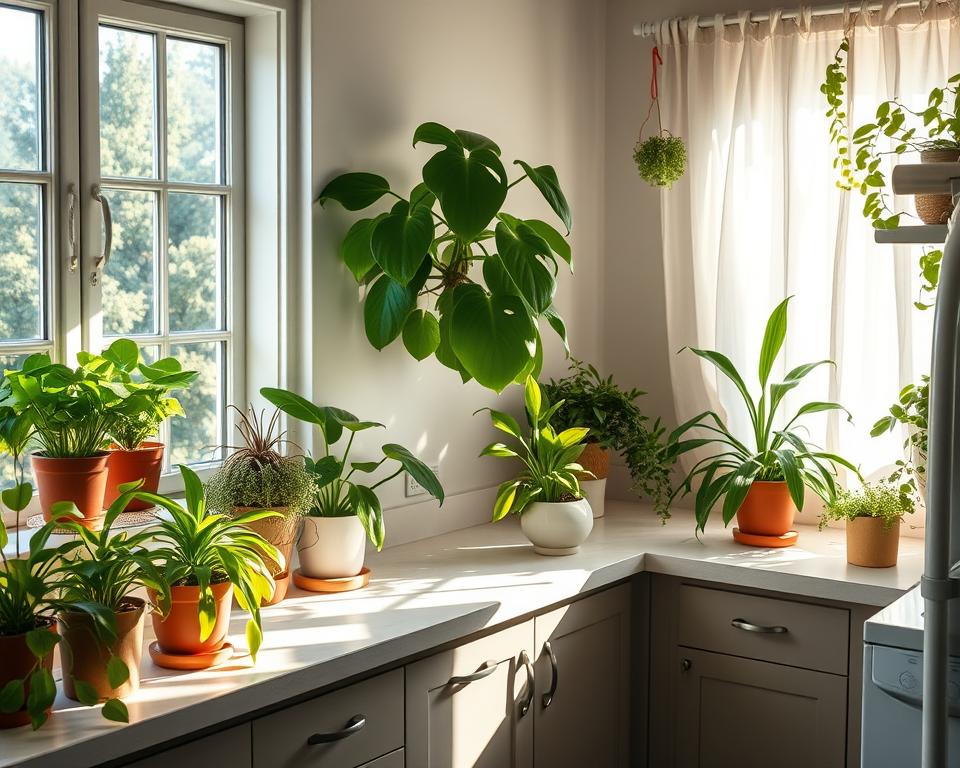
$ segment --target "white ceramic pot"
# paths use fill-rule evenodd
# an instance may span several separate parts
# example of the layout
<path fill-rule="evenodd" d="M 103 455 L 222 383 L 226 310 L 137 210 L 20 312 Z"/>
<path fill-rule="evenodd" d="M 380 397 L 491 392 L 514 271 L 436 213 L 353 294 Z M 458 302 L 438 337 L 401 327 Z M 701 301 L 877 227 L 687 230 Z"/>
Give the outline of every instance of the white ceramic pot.
<path fill-rule="evenodd" d="M 521 527 L 524 533 L 533 544 L 536 552 L 543 555 L 557 556 L 575 554 L 593 528 L 593 515 L 589 503 L 585 498 L 577 501 L 551 503 L 543 502 L 535 502 L 525 509 L 521 515 Z"/>
<path fill-rule="evenodd" d="M 324 579 L 350 577 L 359 574 L 363 566 L 366 543 L 366 534 L 358 518 L 352 515 L 344 517 L 305 517 L 298 545 L 300 569 L 305 577 Z"/>
<path fill-rule="evenodd" d="M 603 517 L 604 513 L 604 506 L 607 478 L 587 480 L 580 480 L 580 485 L 582 493 L 592 509 L 592 514 L 594 519 Z"/>

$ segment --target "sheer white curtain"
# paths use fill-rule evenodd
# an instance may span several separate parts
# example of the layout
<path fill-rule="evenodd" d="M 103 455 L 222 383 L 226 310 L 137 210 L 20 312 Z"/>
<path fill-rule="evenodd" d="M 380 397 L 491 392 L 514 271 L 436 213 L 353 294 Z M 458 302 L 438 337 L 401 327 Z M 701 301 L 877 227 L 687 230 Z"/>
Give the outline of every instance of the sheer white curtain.
<path fill-rule="evenodd" d="M 960 70 L 960 3 L 899 11 L 893 3 L 879 12 L 815 18 L 802 9 L 800 19 L 784 20 L 776 10 L 768 22 L 750 23 L 745 11 L 737 25 L 723 26 L 720 16 L 710 28 L 700 28 L 698 18 L 664 22 L 657 36 L 664 62 L 662 86 L 663 126 L 687 141 L 690 169 L 683 180 L 661 195 L 669 342 L 673 351 L 689 345 L 724 351 L 756 389 L 756 366 L 765 320 L 776 303 L 793 294 L 781 374 L 800 363 L 829 357 L 838 363 L 835 372 L 823 367 L 790 397 L 784 408 L 792 412 L 803 400 L 836 399 L 852 411 L 854 422 L 826 414 L 806 421 L 814 441 L 860 464 L 865 475 L 880 476 L 901 454 L 902 433 L 871 439 L 869 428 L 889 407 L 902 387 L 929 370 L 931 312 L 921 313 L 912 307 L 919 288 L 916 248 L 876 245 L 858 193 L 843 193 L 836 185 L 820 83 L 847 29 L 852 39 L 849 67 L 853 126 L 868 122 L 880 101 L 894 97 L 925 106 L 929 90 Z M 672 355 L 671 371 L 677 415 L 681 422 L 708 407 L 724 412 L 737 433 L 747 435 L 747 416 L 734 389 L 690 353 Z M 911 200 L 897 198 L 898 207 L 913 211 Z M 903 155 L 903 162 L 917 162 L 916 156 Z"/>

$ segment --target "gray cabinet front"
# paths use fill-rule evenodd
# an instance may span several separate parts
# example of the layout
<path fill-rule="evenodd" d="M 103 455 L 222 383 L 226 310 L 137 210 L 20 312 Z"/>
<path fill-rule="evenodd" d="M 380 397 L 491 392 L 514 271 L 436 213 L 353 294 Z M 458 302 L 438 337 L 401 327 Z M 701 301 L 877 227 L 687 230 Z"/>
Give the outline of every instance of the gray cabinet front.
<path fill-rule="evenodd" d="M 678 768 L 770 768 L 842 768 L 845 764 L 847 679 L 842 676 L 679 647 L 676 764 Z"/>

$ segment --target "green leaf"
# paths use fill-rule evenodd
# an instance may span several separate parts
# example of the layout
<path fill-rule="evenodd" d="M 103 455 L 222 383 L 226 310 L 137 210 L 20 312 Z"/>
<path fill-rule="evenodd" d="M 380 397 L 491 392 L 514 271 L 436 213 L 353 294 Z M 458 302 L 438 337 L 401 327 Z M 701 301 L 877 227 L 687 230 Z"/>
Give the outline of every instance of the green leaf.
<path fill-rule="evenodd" d="M 369 289 L 364 304 L 364 321 L 367 338 L 376 349 L 382 349 L 395 340 L 400 334 L 408 316 L 416 306 L 416 297 L 405 287 L 388 276 L 383 274 Z"/>
<path fill-rule="evenodd" d="M 0 517 L 0 550 L 3 550 L 8 544 L 9 540 L 9 536 L 5 525 L 2 520 L 2 517 Z"/>
<path fill-rule="evenodd" d="M 500 392 L 513 381 L 535 355 L 537 335 L 535 324 L 520 299 L 512 296 L 488 296 L 478 285 L 459 286 L 452 315 L 450 343 L 453 350 L 463 367 L 482 385 Z"/>
<path fill-rule="evenodd" d="M 122 338 L 113 341 L 101 356 L 116 365 L 124 371 L 129 372 L 133 371 L 140 361 L 140 352 L 137 343 L 129 339 Z"/>
<path fill-rule="evenodd" d="M 542 242 L 544 241 L 524 224 L 520 223 L 516 232 L 501 220 L 496 227 L 495 234 L 499 257 L 506 273 L 515 287 L 514 293 L 521 295 L 537 314 L 541 313 L 551 306 L 556 289 L 556 283 L 549 270 L 537 256 L 549 248 L 536 247 L 529 235 Z"/>
<path fill-rule="evenodd" d="M 311 465 L 309 470 L 314 477 L 315 483 L 321 489 L 340 476 L 342 469 L 342 463 L 334 455 L 322 457 Z"/>
<path fill-rule="evenodd" d="M 251 656 L 251 660 L 256 663 L 257 654 L 262 644 L 263 635 L 261 627 L 255 621 L 251 620 L 246 623 L 245 634 L 246 641 Z"/>
<path fill-rule="evenodd" d="M 499 486 L 493 509 L 493 521 L 495 522 L 504 518 L 510 511 L 513 505 L 518 489 L 520 485 L 520 481 L 515 480 L 504 482 Z"/>
<path fill-rule="evenodd" d="M 107 677 L 111 688 L 116 689 L 126 683 L 129 678 L 129 670 L 125 662 L 119 656 L 111 656 L 107 663 Z"/>
<path fill-rule="evenodd" d="M 549 224 L 541 220 L 535 219 L 528 219 L 522 222 L 541 237 L 549 246 L 553 252 L 567 263 L 572 273 L 573 267 L 571 247 L 562 234 Z"/>
<path fill-rule="evenodd" d="M 334 178 L 325 186 L 317 200 L 322 206 L 330 199 L 337 201 L 347 210 L 356 211 L 370 206 L 390 190 L 388 181 L 381 176 L 369 173 L 347 173 Z"/>
<path fill-rule="evenodd" d="M 94 706 L 98 703 L 100 699 L 96 690 L 91 684 L 84 681 L 75 679 L 74 686 L 78 701 L 85 706 Z"/>
<path fill-rule="evenodd" d="M 787 333 L 787 316 L 788 304 L 791 297 L 786 297 L 773 311 L 768 320 L 762 342 L 759 364 L 759 377 L 761 388 L 765 388 L 768 379 L 774 363 L 782 348 Z"/>
<path fill-rule="evenodd" d="M 483 231 L 497 213 L 506 198 L 507 190 L 506 173 L 498 156 L 491 149 L 483 149 L 466 154 L 461 149 L 447 148 L 434 155 L 423 167 L 423 180 L 439 201 L 445 219 L 452 231 L 464 241 L 472 240 Z"/>
<path fill-rule="evenodd" d="M 285 413 L 299 420 L 319 426 L 324 435 L 326 442 L 331 445 L 337 442 L 342 434 L 342 428 L 340 424 L 332 415 L 328 409 L 314 404 L 308 400 L 297 394 L 284 389 L 264 387 L 260 389 L 260 394 L 275 406 Z"/>
<path fill-rule="evenodd" d="M 20 710 L 23 706 L 25 701 L 24 686 L 23 681 L 19 679 L 15 679 L 7 682 L 0 691 L 0 712 L 5 713 L 12 713 Z"/>
<path fill-rule="evenodd" d="M 196 473 L 188 466 L 180 464 L 180 471 L 183 482 L 187 509 L 192 511 L 199 510 L 201 515 L 205 502 L 205 498 L 203 485 Z"/>
<path fill-rule="evenodd" d="M 555 307 L 551 305 L 543 314 L 549 324 L 562 341 L 565 350 L 569 355 L 569 344 L 565 324 Z"/>
<path fill-rule="evenodd" d="M 402 286 L 407 286 L 420 269 L 425 260 L 429 255 L 429 249 L 435 234 L 433 219 L 429 209 L 422 207 L 411 208 L 407 201 L 400 201 L 395 204 L 390 213 L 379 220 L 372 232 L 371 245 L 374 257 L 384 272 Z"/>
<path fill-rule="evenodd" d="M 26 643 L 31 652 L 37 660 L 41 660 L 48 656 L 54 649 L 57 645 L 60 639 L 58 634 L 47 629 L 36 629 L 28 631 L 25 637 Z"/>
<path fill-rule="evenodd" d="M 533 167 L 521 160 L 514 161 L 521 166 L 529 178 L 540 191 L 550 206 L 564 224 L 569 235 L 572 224 L 572 217 L 568 203 L 560 187 L 558 178 L 555 169 L 548 165 Z"/>
<path fill-rule="evenodd" d="M 459 137 L 450 129 L 436 122 L 426 122 L 417 127 L 414 134 L 413 141 L 414 148 L 420 141 L 429 144 L 442 146 L 453 149 L 462 149 L 463 145 Z"/>
<path fill-rule="evenodd" d="M 722 510 L 724 525 L 728 525 L 735 515 L 752 485 L 759 466 L 756 461 L 750 460 L 742 465 L 731 474 L 725 486 L 725 495 Z"/>
<path fill-rule="evenodd" d="M 490 456 L 508 458 L 518 457 L 518 454 L 513 450 L 509 448 L 504 444 L 499 442 L 497 443 L 493 443 L 487 446 L 481 451 L 480 456 Z"/>
<path fill-rule="evenodd" d="M 528 376 L 525 381 L 524 386 L 524 400 L 525 408 L 530 418 L 530 423 L 534 425 L 539 425 L 542 403 L 542 395 L 538 383 L 534 377 Z"/>
<path fill-rule="evenodd" d="M 743 398 L 752 420 L 756 422 L 756 407 L 742 378 L 733 363 L 723 354 L 709 350 L 703 350 L 690 347 L 691 351 L 698 356 L 709 361 L 729 379 L 736 387 Z"/>
<path fill-rule="evenodd" d="M 557 436 L 557 441 L 564 447 L 569 447 L 580 444 L 589 433 L 591 429 L 582 427 L 573 427 L 562 431 Z"/>
<path fill-rule="evenodd" d="M 490 408 L 489 411 L 492 423 L 494 427 L 518 439 L 523 440 L 519 423 L 509 414 Z"/>
<path fill-rule="evenodd" d="M 418 459 L 407 449 L 397 444 L 386 444 L 381 447 L 387 457 L 399 462 L 407 473 L 411 475 L 426 491 L 443 503 L 444 499 L 444 491 L 438 479 L 434 473 L 428 466 Z"/>
<path fill-rule="evenodd" d="M 804 501 L 804 484 L 796 458 L 792 451 L 781 449 L 773 451 L 777 458 L 778 463 L 782 471 L 792 499 L 798 510 L 802 510 Z"/>
<path fill-rule="evenodd" d="M 56 697 L 56 684 L 50 671 L 44 668 L 34 670 L 29 679 L 29 692 L 27 698 L 27 709 L 36 728 L 46 720 L 45 711 L 52 706 Z"/>
<path fill-rule="evenodd" d="M 378 551 L 382 549 L 385 539 L 385 530 L 381 504 L 374 490 L 366 486 L 351 484 L 348 492 L 351 503 L 357 516 L 364 528 L 370 541 L 377 547 Z"/>
<path fill-rule="evenodd" d="M 380 221 L 382 217 L 359 219 L 348 231 L 340 247 L 340 256 L 342 260 L 354 276 L 358 283 L 362 282 L 365 277 L 376 264 L 371 244 L 371 240 L 374 229 Z"/>
<path fill-rule="evenodd" d="M 129 715 L 127 707 L 121 700 L 114 698 L 106 701 L 103 706 L 102 711 L 102 715 L 105 719 L 116 722 L 125 723 L 129 723 Z"/>
<path fill-rule="evenodd" d="M 404 345 L 410 354 L 417 360 L 424 360 L 436 351 L 440 343 L 440 329 L 438 319 L 430 312 L 418 309 L 410 313 L 403 327 L 402 336 Z"/>

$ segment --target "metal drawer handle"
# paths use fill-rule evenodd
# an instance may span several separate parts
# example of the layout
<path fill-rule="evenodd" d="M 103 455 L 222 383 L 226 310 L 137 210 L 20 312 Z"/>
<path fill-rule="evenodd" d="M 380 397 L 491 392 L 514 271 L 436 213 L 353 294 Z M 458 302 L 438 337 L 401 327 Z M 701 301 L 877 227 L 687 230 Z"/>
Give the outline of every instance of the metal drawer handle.
<path fill-rule="evenodd" d="M 520 705 L 519 714 L 520 718 L 524 717 L 530 710 L 534 696 L 535 676 L 534 668 L 526 651 L 522 650 L 519 656 L 519 660 L 526 670 L 527 678 L 527 689 L 525 699 Z"/>
<path fill-rule="evenodd" d="M 731 626 L 738 629 L 750 632 L 766 634 L 784 634 L 789 631 L 786 627 L 777 625 L 773 626 L 756 625 L 741 618 L 736 618 L 731 621 Z"/>
<path fill-rule="evenodd" d="M 558 665 L 557 658 L 550 642 L 545 641 L 543 648 L 549 659 L 551 667 L 551 682 L 549 690 L 542 695 L 542 704 L 543 708 L 547 708 L 551 705 L 557 690 L 558 684 Z"/>
<path fill-rule="evenodd" d="M 310 736 L 307 741 L 308 745 L 316 745 L 334 742 L 344 739 L 358 732 L 365 726 L 366 722 L 365 716 L 361 714 L 357 714 L 350 719 L 347 724 L 342 730 L 329 733 L 317 733 Z"/>
<path fill-rule="evenodd" d="M 464 685 L 486 678 L 495 672 L 500 662 L 493 660 L 486 660 L 476 672 L 467 675 L 459 676 L 454 676 L 449 679 L 447 685 L 451 686 L 456 685 Z"/>

